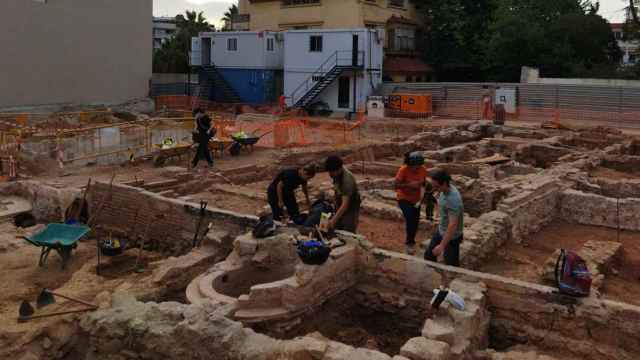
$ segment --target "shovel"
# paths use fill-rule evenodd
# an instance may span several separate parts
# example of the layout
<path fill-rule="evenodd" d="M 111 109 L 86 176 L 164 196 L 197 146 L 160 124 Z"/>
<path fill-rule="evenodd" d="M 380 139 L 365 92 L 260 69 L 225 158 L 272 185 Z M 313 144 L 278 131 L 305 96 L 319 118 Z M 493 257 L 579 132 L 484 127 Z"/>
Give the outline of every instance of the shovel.
<path fill-rule="evenodd" d="M 43 318 L 62 315 L 96 310 L 98 308 L 96 305 L 77 299 L 43 289 L 36 301 L 37 307 L 41 308 L 51 304 L 55 303 L 55 296 L 58 296 L 74 302 L 80 303 L 89 307 L 82 309 L 70 310 L 37 315 L 33 315 L 35 310 L 28 301 L 24 301 L 20 304 L 18 322 L 24 322 L 39 318 Z"/>
<path fill-rule="evenodd" d="M 35 310 L 28 301 L 24 300 L 23 300 L 19 308 L 19 317 L 21 318 L 28 317 L 34 314 Z"/>
<path fill-rule="evenodd" d="M 92 308 L 97 308 L 96 304 L 92 304 L 79 299 L 74 298 L 64 295 L 45 289 L 38 295 L 36 302 L 38 308 L 41 308 L 51 304 L 55 303 L 55 296 L 63 298 L 70 301 L 82 304 Z"/>

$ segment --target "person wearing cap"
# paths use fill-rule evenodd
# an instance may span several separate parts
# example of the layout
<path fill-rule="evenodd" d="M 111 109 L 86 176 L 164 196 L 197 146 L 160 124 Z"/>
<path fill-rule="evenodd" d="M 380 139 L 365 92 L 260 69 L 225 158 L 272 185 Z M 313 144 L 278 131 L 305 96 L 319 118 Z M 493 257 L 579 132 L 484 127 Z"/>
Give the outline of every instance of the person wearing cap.
<path fill-rule="evenodd" d="M 335 200 L 337 211 L 329 223 L 329 228 L 337 230 L 344 230 L 352 233 L 356 233 L 359 221 L 359 215 L 361 200 L 356 180 L 353 174 L 343 166 L 343 160 L 338 156 L 329 156 L 325 162 L 325 170 L 328 171 L 333 181 L 333 186 L 335 194 Z"/>
<path fill-rule="evenodd" d="M 422 153 L 418 152 L 405 153 L 405 164 L 398 170 L 395 180 L 395 186 L 398 204 L 403 214 L 405 221 L 406 238 L 405 240 L 406 252 L 412 256 L 415 252 L 415 239 L 419 225 L 421 204 L 426 186 L 427 170 L 424 165 L 425 162 Z"/>
<path fill-rule="evenodd" d="M 440 193 L 438 201 L 440 219 L 438 228 L 433 235 L 432 239 L 424 255 L 424 259 L 430 261 L 436 261 L 442 253 L 446 264 L 452 266 L 460 266 L 459 254 L 460 252 L 460 245 L 463 240 L 463 226 L 464 208 L 461 194 L 458 190 L 451 182 L 451 177 L 447 172 L 438 170 L 431 175 L 431 180 L 434 190 Z"/>

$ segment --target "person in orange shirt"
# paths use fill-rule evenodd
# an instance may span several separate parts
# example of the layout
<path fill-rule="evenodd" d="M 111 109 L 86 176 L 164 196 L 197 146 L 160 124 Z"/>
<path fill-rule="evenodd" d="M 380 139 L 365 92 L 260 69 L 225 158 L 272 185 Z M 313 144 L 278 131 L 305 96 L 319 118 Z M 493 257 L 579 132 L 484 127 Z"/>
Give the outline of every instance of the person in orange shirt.
<path fill-rule="evenodd" d="M 405 219 L 406 227 L 406 253 L 413 255 L 415 251 L 415 239 L 419 225 L 421 202 L 423 198 L 426 185 L 426 179 L 428 174 L 422 153 L 418 152 L 405 153 L 405 163 L 398 171 L 395 180 L 395 185 L 398 203 Z"/>

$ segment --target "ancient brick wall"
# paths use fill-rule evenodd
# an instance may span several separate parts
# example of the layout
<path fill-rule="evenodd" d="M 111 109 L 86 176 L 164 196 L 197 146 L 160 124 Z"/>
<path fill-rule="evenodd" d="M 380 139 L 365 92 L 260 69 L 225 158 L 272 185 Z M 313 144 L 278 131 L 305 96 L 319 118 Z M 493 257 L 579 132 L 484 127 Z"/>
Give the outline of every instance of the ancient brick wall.
<path fill-rule="evenodd" d="M 569 189 L 561 193 L 561 200 L 559 203 L 560 213 L 562 218 L 568 221 L 589 225 L 603 226 L 616 229 L 619 225 L 621 229 L 625 230 L 640 231 L 640 198 L 631 198 L 617 199 L 594 194 L 586 193 L 577 190 Z"/>
<path fill-rule="evenodd" d="M 199 216 L 199 204 L 164 197 L 149 191 L 125 185 L 101 183 L 94 183 L 88 197 L 91 214 L 97 215 L 94 225 L 107 231 L 113 231 L 125 236 L 133 242 L 131 246 L 135 245 L 137 237 L 145 237 L 154 244 L 155 250 L 172 255 L 182 255 L 191 249 L 193 239 Z M 213 223 L 213 228 L 222 227 L 229 232 L 238 234 L 258 222 L 256 217 L 237 214 L 231 212 L 208 207 L 201 228 L 202 232 L 209 222 Z"/>
<path fill-rule="evenodd" d="M 542 349 L 568 351 L 587 359 L 633 360 L 640 351 L 640 307 L 592 297 L 583 299 L 571 298 L 555 294 L 555 289 L 549 287 L 510 279 L 499 276 L 471 271 L 428 262 L 414 257 L 374 248 L 371 252 L 362 252 L 360 258 L 362 275 L 358 286 L 372 285 L 381 289 L 378 296 L 394 298 L 418 309 L 430 300 L 431 290 L 441 284 L 444 278 L 447 283 L 457 277 L 469 282 L 483 282 L 488 288 L 488 303 L 491 314 L 491 335 L 495 341 L 503 341 L 508 344 L 532 342 Z"/>
<path fill-rule="evenodd" d="M 523 185 L 516 191 L 512 192 L 514 195 L 503 200 L 496 209 L 509 215 L 511 224 L 511 235 L 513 240 L 517 242 L 523 241 L 528 235 L 536 233 L 545 225 L 554 219 L 557 213 L 560 188 L 555 178 L 551 177 L 546 178 L 542 177 L 538 178 L 534 178 L 531 183 Z"/>

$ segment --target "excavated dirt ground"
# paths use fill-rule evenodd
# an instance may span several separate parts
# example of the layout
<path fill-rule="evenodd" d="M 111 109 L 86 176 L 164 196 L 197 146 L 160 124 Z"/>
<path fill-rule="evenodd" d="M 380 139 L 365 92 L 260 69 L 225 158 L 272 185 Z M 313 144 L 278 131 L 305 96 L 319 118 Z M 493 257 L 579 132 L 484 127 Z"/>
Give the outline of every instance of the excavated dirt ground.
<path fill-rule="evenodd" d="M 580 249 L 585 242 L 592 241 L 610 241 L 617 242 L 617 230 L 600 227 L 565 223 L 556 221 L 547 226 L 540 232 L 532 236 L 524 244 L 509 243 L 495 256 L 480 269 L 481 271 L 541 284 L 540 270 L 548 258 L 559 248 L 563 248 L 576 251 Z M 614 265 L 615 272 L 605 274 L 603 290 L 605 297 L 615 300 L 637 305 L 640 305 L 640 232 L 620 231 L 620 241 L 623 245 L 622 258 L 618 265 Z"/>
<path fill-rule="evenodd" d="M 303 317 L 300 325 L 284 334 L 273 334 L 266 328 L 254 327 L 258 331 L 282 339 L 291 339 L 313 333 L 318 333 L 327 338 L 353 346 L 376 350 L 392 356 L 399 354 L 401 347 L 410 339 L 420 335 L 425 319 L 403 317 L 397 314 L 374 310 L 356 302 L 348 291 L 331 299 L 314 312 Z"/>
<path fill-rule="evenodd" d="M 379 218 L 366 215 L 361 215 L 358 229 L 358 233 L 364 236 L 370 241 L 378 247 L 387 250 L 401 252 L 405 252 L 405 226 L 404 222 L 385 220 Z M 419 244 L 426 240 L 431 231 L 425 228 L 422 224 L 416 237 L 416 243 Z"/>
<path fill-rule="evenodd" d="M 95 240 L 79 241 L 66 270 L 61 269 L 61 258 L 52 251 L 45 266 L 39 268 L 38 261 L 40 253 L 40 248 L 26 244 L 14 250 L 0 254 L 0 322 L 7 331 L 11 330 L 20 331 L 34 327 L 40 327 L 49 320 L 43 319 L 20 324 L 16 323 L 20 302 L 27 299 L 35 308 L 35 301 L 39 293 L 45 288 L 54 290 L 59 289 L 62 294 L 90 301 L 99 293 L 106 290 L 112 290 L 126 282 L 133 284 L 150 275 L 153 266 L 147 265 L 156 260 L 160 259 L 159 255 L 144 251 L 141 262 L 146 268 L 145 273 L 137 273 L 133 271 L 136 258 L 138 253 L 138 249 L 128 249 L 124 255 L 108 259 L 102 258 L 101 276 L 96 275 L 97 254 Z M 44 308 L 43 312 L 74 309 L 82 306 L 58 298 L 55 305 L 50 305 Z"/>

